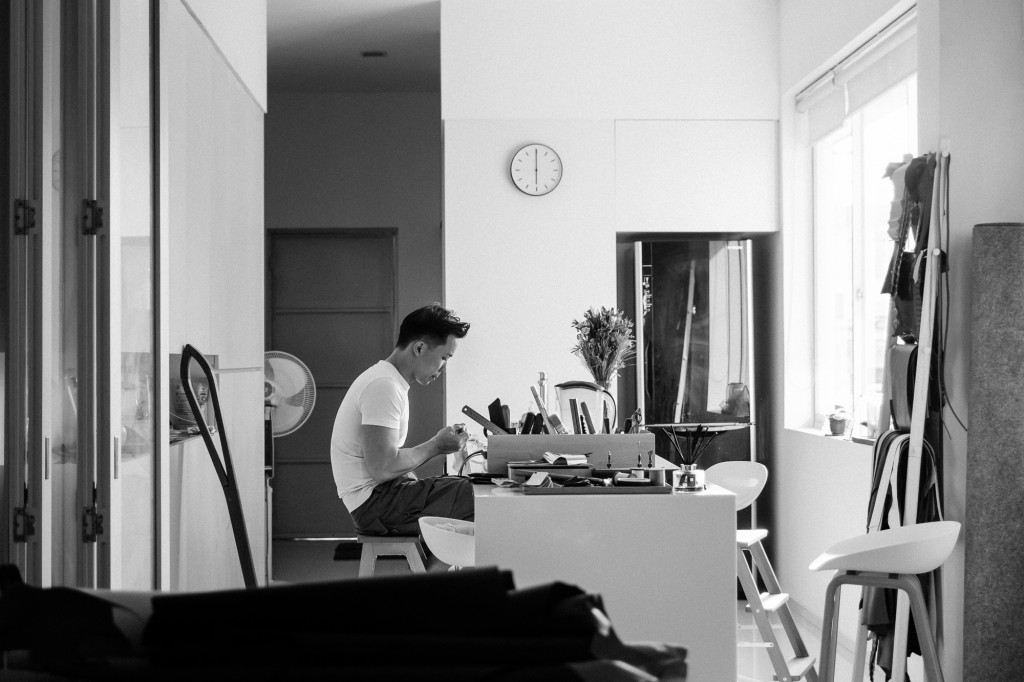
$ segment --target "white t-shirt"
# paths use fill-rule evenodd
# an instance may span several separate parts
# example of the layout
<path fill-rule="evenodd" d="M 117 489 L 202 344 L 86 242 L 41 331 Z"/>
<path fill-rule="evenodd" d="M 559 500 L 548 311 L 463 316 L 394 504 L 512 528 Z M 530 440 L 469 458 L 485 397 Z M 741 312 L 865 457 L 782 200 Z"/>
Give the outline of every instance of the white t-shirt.
<path fill-rule="evenodd" d="M 389 427 L 399 431 L 399 447 L 404 445 L 408 430 L 409 416 L 408 393 L 410 386 L 395 367 L 384 359 L 362 373 L 350 386 L 337 413 L 332 433 L 331 450 L 332 469 L 339 496 L 350 511 L 359 507 L 370 495 L 376 483 L 366 472 L 360 430 L 361 424 Z"/>

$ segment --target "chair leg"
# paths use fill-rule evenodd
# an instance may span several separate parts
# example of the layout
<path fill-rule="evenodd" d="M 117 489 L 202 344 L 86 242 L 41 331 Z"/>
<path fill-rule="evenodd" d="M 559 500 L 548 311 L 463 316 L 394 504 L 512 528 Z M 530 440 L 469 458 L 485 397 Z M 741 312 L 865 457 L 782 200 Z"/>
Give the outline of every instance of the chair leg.
<path fill-rule="evenodd" d="M 360 562 L 358 576 L 363 577 L 373 576 L 375 567 L 376 554 L 373 548 L 368 544 L 363 544 L 361 552 Z"/>
<path fill-rule="evenodd" d="M 424 556 L 420 548 L 419 543 L 415 543 L 404 548 L 404 555 L 410 568 L 413 573 L 425 573 L 426 569 L 424 560 Z"/>
<path fill-rule="evenodd" d="M 756 569 L 760 573 L 769 593 L 779 593 L 783 591 L 769 559 L 762 543 L 758 541 L 751 545 L 749 549 L 750 555 Z M 805 657 L 809 654 L 797 627 L 788 603 L 782 606 L 777 612 L 780 621 L 796 657 Z M 806 681 L 811 682 L 818 682 L 816 670 L 813 666 L 805 672 Z"/>
<path fill-rule="evenodd" d="M 865 662 L 867 651 L 868 627 L 863 623 L 859 623 L 852 670 L 851 682 L 862 682 L 864 678 Z"/>
<path fill-rule="evenodd" d="M 737 576 L 741 584 L 762 641 L 768 645 L 767 652 L 773 668 L 779 680 L 789 679 L 789 669 L 785 656 L 779 647 L 772 628 L 769 615 L 765 608 L 751 570 L 746 561 L 743 549 L 737 548 Z"/>
<path fill-rule="evenodd" d="M 931 627 L 931 623 L 920 582 L 916 576 L 908 575 L 900 575 L 897 581 L 908 596 L 918 638 L 921 647 L 926 676 L 929 682 L 944 682 L 943 676 L 935 642 Z"/>
<path fill-rule="evenodd" d="M 835 662 L 834 657 L 838 636 L 838 617 L 841 604 L 841 584 L 837 581 L 841 574 L 837 574 L 830 582 L 826 591 L 821 646 L 821 653 L 819 663 L 819 673 L 821 677 L 821 682 L 835 682 Z"/>

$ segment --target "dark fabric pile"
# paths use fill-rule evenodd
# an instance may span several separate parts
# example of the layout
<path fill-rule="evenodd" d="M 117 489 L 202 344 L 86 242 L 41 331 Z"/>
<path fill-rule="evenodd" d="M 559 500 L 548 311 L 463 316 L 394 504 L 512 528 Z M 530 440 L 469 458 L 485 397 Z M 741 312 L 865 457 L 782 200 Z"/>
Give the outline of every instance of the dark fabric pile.
<path fill-rule="evenodd" d="M 560 582 L 516 591 L 510 572 L 486 569 L 200 593 L 154 594 L 131 617 L 143 625 L 135 638 L 124 632 L 125 608 L 112 594 L 61 588 L 40 589 L 24 584 L 13 567 L 0 568 L 0 645 L 11 667 L 48 673 L 53 679 L 152 680 L 281 680 L 314 679 L 363 680 L 510 680 L 551 681 L 659 679 L 677 681 L 686 680 L 685 648 L 659 644 L 628 645 L 620 642 L 607 619 L 599 597 Z"/>

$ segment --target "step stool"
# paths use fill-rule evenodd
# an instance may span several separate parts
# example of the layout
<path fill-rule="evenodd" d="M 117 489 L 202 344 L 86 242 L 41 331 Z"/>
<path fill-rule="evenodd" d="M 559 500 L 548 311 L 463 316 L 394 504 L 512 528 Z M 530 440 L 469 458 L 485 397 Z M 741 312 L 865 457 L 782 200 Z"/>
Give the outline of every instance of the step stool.
<path fill-rule="evenodd" d="M 762 544 L 769 532 L 763 529 L 737 530 L 737 574 L 747 600 L 746 610 L 751 613 L 761 637 L 762 643 L 753 645 L 766 647 L 774 672 L 773 679 L 782 682 L 792 682 L 803 679 L 813 682 L 818 680 L 815 664 L 815 658 L 809 655 L 797 628 L 788 604 L 789 595 L 782 590 Z M 787 660 L 780 647 L 769 617 L 773 613 L 777 613 L 795 656 Z M 764 593 L 759 593 L 751 567 L 744 554 L 749 553 L 756 572 L 760 574 L 768 591 Z"/>
<path fill-rule="evenodd" d="M 358 577 L 364 577 L 373 576 L 377 557 L 382 556 L 404 556 L 412 573 L 426 573 L 425 562 L 426 558 L 419 535 L 397 536 L 388 536 L 366 535 L 359 534 L 356 541 L 362 546 Z"/>

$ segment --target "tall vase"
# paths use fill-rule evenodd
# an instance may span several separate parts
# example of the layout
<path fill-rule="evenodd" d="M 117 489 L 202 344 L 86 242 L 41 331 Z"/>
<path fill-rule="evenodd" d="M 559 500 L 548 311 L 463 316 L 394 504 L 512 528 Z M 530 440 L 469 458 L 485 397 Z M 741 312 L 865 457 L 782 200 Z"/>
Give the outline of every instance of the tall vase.
<path fill-rule="evenodd" d="M 588 405 L 595 432 L 599 433 L 603 431 L 604 412 L 604 405 L 608 406 L 609 429 L 613 430 L 617 419 L 616 402 L 610 391 L 604 388 L 597 382 L 576 380 L 560 383 L 555 386 L 557 399 L 563 422 L 572 423 L 569 405 L 570 398 L 575 399 L 578 405 L 585 401 Z M 580 432 L 577 425 L 576 433 Z"/>

